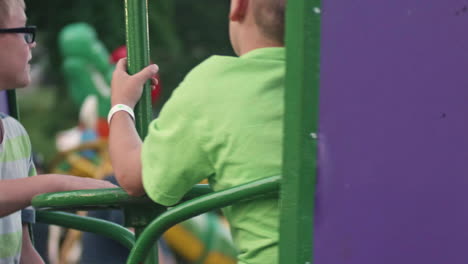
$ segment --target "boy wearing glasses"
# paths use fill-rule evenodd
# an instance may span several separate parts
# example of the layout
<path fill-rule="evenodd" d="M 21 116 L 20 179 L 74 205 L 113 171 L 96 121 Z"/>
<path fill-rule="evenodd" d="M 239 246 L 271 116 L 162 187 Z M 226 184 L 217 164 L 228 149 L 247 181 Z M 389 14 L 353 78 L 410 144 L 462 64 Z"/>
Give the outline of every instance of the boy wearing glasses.
<path fill-rule="evenodd" d="M 112 108 L 109 115 L 110 123 L 110 148 L 111 160 L 119 183 L 130 195 L 141 195 L 146 192 L 155 202 L 169 206 L 177 203 L 192 186 L 207 177 L 213 189 L 217 191 L 281 173 L 281 161 L 284 77 L 285 73 L 284 26 L 285 0 L 231 0 L 229 19 L 229 30 L 232 47 L 239 57 L 225 56 L 212 56 L 193 69 L 176 89 L 156 120 L 151 123 L 145 141 L 141 142 L 135 130 L 132 118 L 132 110 L 142 93 L 142 85 L 158 70 L 155 64 L 130 77 L 126 72 L 124 59 L 118 62 L 112 81 Z M 278 200 L 274 197 L 264 197 L 238 203 L 222 209 L 229 221 L 233 238 L 238 250 L 238 264 L 273 264 L 278 262 Z"/>
<path fill-rule="evenodd" d="M 71 176 L 50 174 L 30 177 L 36 174 L 35 168 L 32 161 L 31 146 L 27 132 L 18 121 L 0 112 L 0 264 L 13 264 L 22 263 L 29 264 L 44 263 L 32 245 L 29 235 L 27 224 L 34 222 L 34 211 L 30 209 L 23 209 L 30 205 L 32 197 L 41 193 L 85 189 L 112 188 L 116 186 L 108 182 Z M 26 21 L 24 0 L 0 0 L 0 90 L 8 90 L 27 86 L 30 82 L 30 69 L 31 49 L 35 47 L 35 27 L 25 27 Z"/>

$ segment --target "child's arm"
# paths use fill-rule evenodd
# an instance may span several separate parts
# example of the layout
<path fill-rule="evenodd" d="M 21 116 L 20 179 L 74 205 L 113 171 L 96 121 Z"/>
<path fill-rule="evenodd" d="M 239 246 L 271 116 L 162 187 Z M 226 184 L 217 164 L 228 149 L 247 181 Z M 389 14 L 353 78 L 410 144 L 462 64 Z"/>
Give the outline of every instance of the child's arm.
<path fill-rule="evenodd" d="M 115 176 L 121 187 L 132 196 L 142 196 L 145 192 L 143 188 L 141 172 L 141 145 L 142 143 L 137 133 L 132 118 L 126 113 L 121 111 L 116 113 L 112 119 L 109 137 L 109 149 L 111 161 L 114 170 Z"/>
<path fill-rule="evenodd" d="M 127 191 L 130 195 L 137 196 L 144 194 L 141 172 L 141 140 L 138 135 L 133 121 L 129 114 L 123 111 L 119 111 L 114 114 L 110 124 L 109 147 L 111 160 L 114 170 L 116 178 L 123 189 Z M 131 76 L 126 73 L 126 59 L 121 59 L 118 63 L 114 72 L 112 80 L 112 97 L 111 95 L 112 106 L 119 104 L 125 104 L 133 109 L 141 96 L 144 83 L 150 79 L 155 83 L 153 76 L 157 73 L 158 69 L 156 65 L 150 65 L 138 73 Z"/>
<path fill-rule="evenodd" d="M 63 175 L 51 174 L 46 174 L 25 178 L 0 181 L 0 217 L 5 216 L 28 206 L 31 204 L 31 199 L 35 196 L 43 193 L 75 190 L 84 189 L 115 188 L 116 186 L 109 182 L 87 178 Z"/>
<path fill-rule="evenodd" d="M 27 224 L 24 224 L 22 228 L 22 248 L 21 253 L 20 264 L 43 264 L 44 262 L 36 250 L 33 246 L 30 238 L 29 229 Z"/>

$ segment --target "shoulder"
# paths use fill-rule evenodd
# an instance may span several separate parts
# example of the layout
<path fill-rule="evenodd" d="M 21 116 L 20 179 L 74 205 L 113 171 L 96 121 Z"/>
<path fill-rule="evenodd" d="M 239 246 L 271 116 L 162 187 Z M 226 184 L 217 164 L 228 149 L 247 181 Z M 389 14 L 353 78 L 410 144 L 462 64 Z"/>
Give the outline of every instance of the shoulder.
<path fill-rule="evenodd" d="M 206 99 L 206 95 L 211 93 L 225 81 L 225 78 L 235 72 L 235 68 L 239 68 L 240 59 L 238 57 L 214 55 L 205 60 L 191 70 L 185 77 L 178 87 L 174 92 L 174 95 L 183 94 L 189 100 L 193 101 L 197 104 Z"/>
<path fill-rule="evenodd" d="M 186 79 L 193 81 L 199 80 L 204 82 L 208 81 L 205 77 L 215 76 L 223 72 L 228 71 L 232 69 L 232 67 L 236 67 L 241 61 L 239 57 L 227 56 L 213 55 L 207 59 L 202 62 L 194 68 L 187 74 Z"/>
<path fill-rule="evenodd" d="M 234 63 L 239 58 L 226 56 L 211 56 L 192 69 L 184 78 L 183 80 L 174 91 L 169 100 L 165 106 L 167 108 L 172 105 L 183 106 L 184 109 L 189 109 L 192 107 L 196 108 L 203 104 L 206 98 L 206 95 L 211 92 L 213 87 L 219 83 L 219 76 L 222 76 L 222 72 L 227 72 L 227 68 Z"/>
<path fill-rule="evenodd" d="M 8 133 L 16 135 L 22 135 L 27 134 L 26 130 L 25 129 L 21 123 L 19 121 L 12 117 L 3 113 L 0 113 L 0 117 L 4 127 L 5 131 L 8 131 Z"/>
<path fill-rule="evenodd" d="M 190 71 L 187 75 L 185 79 L 194 82 L 199 82 L 204 84 L 209 83 L 214 80 L 217 81 L 222 81 L 230 77 L 235 77 L 239 75 L 245 75 L 261 73 L 270 73 L 278 71 L 279 73 L 284 75 L 285 63 L 285 55 L 284 48 L 278 48 L 267 48 L 257 49 L 245 54 L 240 57 L 234 56 L 225 56 L 215 55 L 208 58 Z"/>
<path fill-rule="evenodd" d="M 12 117 L 2 113 L 1 112 L 0 116 L 4 129 L 4 142 L 14 140 L 15 144 L 18 144 L 22 146 L 22 147 L 29 148 L 31 147 L 29 136 L 26 130 L 22 124 L 19 121 Z"/>

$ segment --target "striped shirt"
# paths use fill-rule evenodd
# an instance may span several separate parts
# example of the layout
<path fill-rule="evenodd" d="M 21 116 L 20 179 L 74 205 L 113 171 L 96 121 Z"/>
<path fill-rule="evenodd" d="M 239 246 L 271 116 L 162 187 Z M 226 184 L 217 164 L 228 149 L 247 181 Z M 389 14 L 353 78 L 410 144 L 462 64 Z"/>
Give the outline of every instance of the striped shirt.
<path fill-rule="evenodd" d="M 22 125 L 15 119 L 0 112 L 0 116 L 4 129 L 3 140 L 0 145 L 0 183 L 3 180 L 23 178 L 37 174 L 32 160 L 31 146 L 28 134 Z M 22 227 L 21 210 L 7 216 L 0 218 L 0 264 L 14 264 L 19 263 L 22 243 Z"/>

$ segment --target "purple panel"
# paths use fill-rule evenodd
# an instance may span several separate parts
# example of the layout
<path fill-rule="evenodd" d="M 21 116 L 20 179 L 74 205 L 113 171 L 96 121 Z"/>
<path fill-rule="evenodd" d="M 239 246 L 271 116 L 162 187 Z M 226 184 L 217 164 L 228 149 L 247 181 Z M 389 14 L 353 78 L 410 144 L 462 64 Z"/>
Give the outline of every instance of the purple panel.
<path fill-rule="evenodd" d="M 5 91 L 0 91 L 0 112 L 7 113 L 8 113 L 8 104 L 7 100 L 6 93 Z"/>
<path fill-rule="evenodd" d="M 468 264 L 468 0 L 358 0 L 350 1 L 331 0 L 323 2 L 322 54 L 319 167 L 315 229 L 314 264 L 444 264 Z"/>

